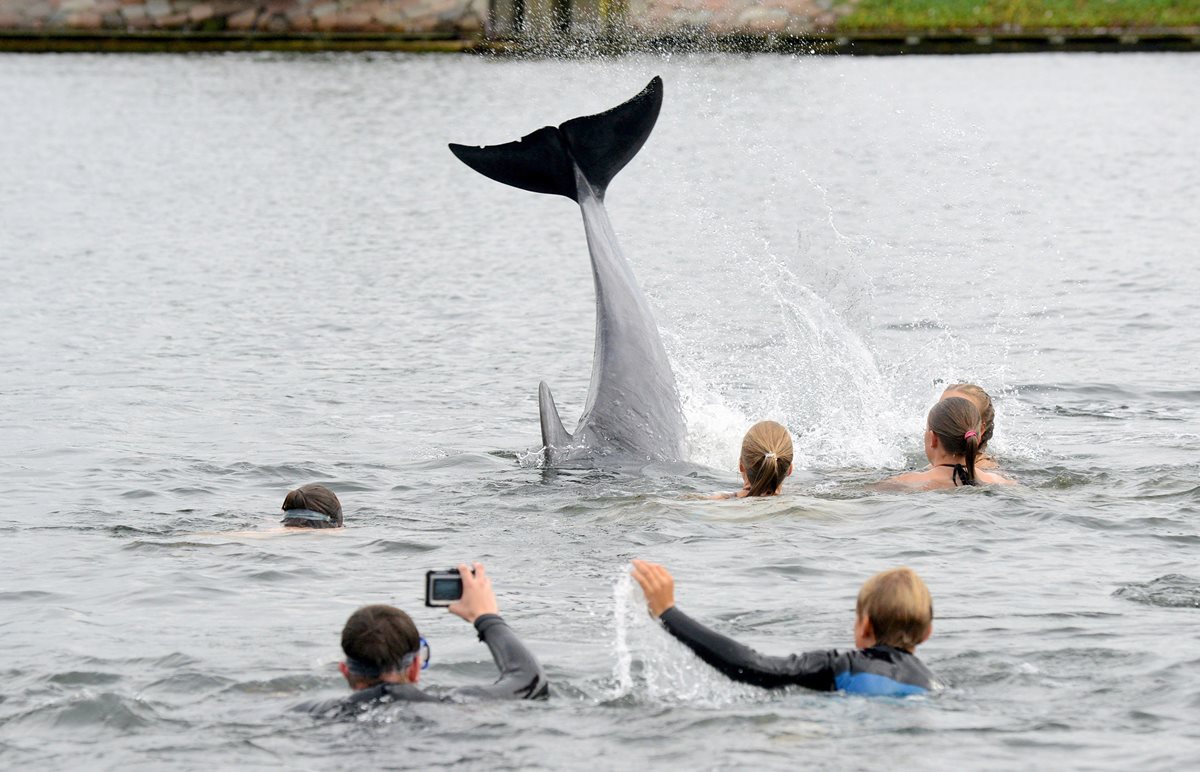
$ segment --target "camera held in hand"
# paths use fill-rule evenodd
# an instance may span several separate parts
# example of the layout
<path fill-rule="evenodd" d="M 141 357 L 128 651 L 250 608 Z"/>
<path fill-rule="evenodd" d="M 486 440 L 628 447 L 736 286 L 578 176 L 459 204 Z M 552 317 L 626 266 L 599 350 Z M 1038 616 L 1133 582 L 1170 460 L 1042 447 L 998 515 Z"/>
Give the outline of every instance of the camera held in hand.
<path fill-rule="evenodd" d="M 463 585 L 459 570 L 455 568 L 442 571 L 429 570 L 426 574 L 425 597 L 425 605 L 429 607 L 445 607 L 461 599 L 463 592 Z M 476 572 L 472 568 L 472 576 Z"/>

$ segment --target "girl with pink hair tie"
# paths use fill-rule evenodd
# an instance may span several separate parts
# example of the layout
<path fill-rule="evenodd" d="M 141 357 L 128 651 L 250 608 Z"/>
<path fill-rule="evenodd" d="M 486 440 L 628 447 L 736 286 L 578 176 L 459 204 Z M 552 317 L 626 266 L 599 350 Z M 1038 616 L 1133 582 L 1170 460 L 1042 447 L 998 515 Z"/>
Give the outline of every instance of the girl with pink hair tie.
<path fill-rule="evenodd" d="M 902 474 L 884 481 L 880 487 L 905 489 L 928 490 L 985 484 L 1014 484 L 995 472 L 986 472 L 977 468 L 983 431 L 981 414 L 973 402 L 961 397 L 948 397 L 938 402 L 929 412 L 924 438 L 926 455 L 931 465 L 928 470 Z"/>

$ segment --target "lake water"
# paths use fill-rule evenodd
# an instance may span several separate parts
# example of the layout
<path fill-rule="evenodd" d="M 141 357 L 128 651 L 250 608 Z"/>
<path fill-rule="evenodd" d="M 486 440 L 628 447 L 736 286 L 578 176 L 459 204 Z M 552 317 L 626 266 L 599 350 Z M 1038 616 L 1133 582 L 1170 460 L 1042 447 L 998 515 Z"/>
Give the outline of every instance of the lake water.
<path fill-rule="evenodd" d="M 9 768 L 737 768 L 1031 768 L 1177 769 L 1200 763 L 1200 464 L 1199 56 L 1084 54 L 884 59 L 685 56 L 559 62 L 432 56 L 0 56 L 0 566 L 1 673 L 0 764 Z M 502 186 L 474 174 L 446 152 L 446 142 L 493 143 L 624 101 L 658 73 L 666 80 L 665 106 L 654 136 L 609 190 L 609 214 L 658 315 L 688 417 L 691 463 L 626 474 L 538 469 L 537 382 L 549 381 L 570 428 L 585 399 L 592 353 L 593 293 L 577 207 Z M 652 625 L 625 576 L 632 556 L 662 561 L 676 572 L 681 609 L 770 654 L 852 645 L 854 594 L 870 573 L 904 563 L 924 575 L 936 599 L 935 633 L 919 654 L 950 688 L 930 698 L 895 701 L 732 686 Z M 434 654 L 425 678 L 432 690 L 494 679 L 488 652 L 458 618 L 420 606 L 422 573 L 472 558 L 486 562 L 506 617 L 546 665 L 555 698 L 542 704 L 392 706 L 356 723 L 322 723 L 288 708 L 346 691 L 336 667 L 342 622 L 360 604 L 389 601 L 412 611 Z M 868 484 L 922 462 L 920 430 L 941 379 L 978 381 L 997 398 L 996 456 L 1022 487 L 906 495 L 873 493 Z M 694 496 L 736 486 L 736 452 L 744 429 L 761 417 L 782 420 L 795 432 L 798 470 L 777 500 L 712 502 Z M 271 527 L 287 489 L 320 480 L 342 496 L 349 528 L 340 533 L 253 539 L 235 532 Z"/>

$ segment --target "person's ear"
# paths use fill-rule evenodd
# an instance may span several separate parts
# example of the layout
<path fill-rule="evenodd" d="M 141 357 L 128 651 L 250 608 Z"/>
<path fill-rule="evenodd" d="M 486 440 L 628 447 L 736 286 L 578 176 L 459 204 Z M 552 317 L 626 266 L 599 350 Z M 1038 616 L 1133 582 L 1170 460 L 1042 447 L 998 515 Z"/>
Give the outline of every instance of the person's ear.
<path fill-rule="evenodd" d="M 939 448 L 939 439 L 936 433 L 931 430 L 927 430 L 930 436 L 931 447 L 935 448 Z"/>
<path fill-rule="evenodd" d="M 789 470 L 787 474 L 787 476 L 791 476 L 794 471 L 794 462 L 793 464 L 789 464 Z"/>
<path fill-rule="evenodd" d="M 868 616 L 863 615 L 856 618 L 855 631 L 855 645 L 859 648 L 866 648 L 876 645 L 875 636 L 872 624 Z"/>
<path fill-rule="evenodd" d="M 353 684 L 352 678 L 347 665 L 344 661 L 338 663 L 338 667 L 339 671 L 344 677 L 348 684 Z"/>
<path fill-rule="evenodd" d="M 413 660 L 409 667 L 406 675 L 409 682 L 414 684 L 418 682 L 421 670 L 421 659 L 419 653 Z"/>

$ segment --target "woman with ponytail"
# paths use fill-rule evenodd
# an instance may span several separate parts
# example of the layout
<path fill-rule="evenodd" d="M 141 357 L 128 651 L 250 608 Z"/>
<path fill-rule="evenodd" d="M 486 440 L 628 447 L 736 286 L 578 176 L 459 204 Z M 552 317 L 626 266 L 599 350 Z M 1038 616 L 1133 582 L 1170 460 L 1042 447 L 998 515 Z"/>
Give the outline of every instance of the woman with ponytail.
<path fill-rule="evenodd" d="M 928 470 L 903 474 L 885 481 L 881 487 L 928 490 L 987 484 L 1013 484 L 998 474 L 981 471 L 977 465 L 983 432 L 981 415 L 974 403 L 964 397 L 948 397 L 938 402 L 929 412 L 924 440 L 926 457 L 931 465 Z"/>
<path fill-rule="evenodd" d="M 735 493 L 717 493 L 712 498 L 723 499 L 769 496 L 779 494 L 785 478 L 792 473 L 793 447 L 790 435 L 785 427 L 775 421 L 761 421 L 750 428 L 743 440 L 738 468 L 744 481 L 743 488 Z"/>

